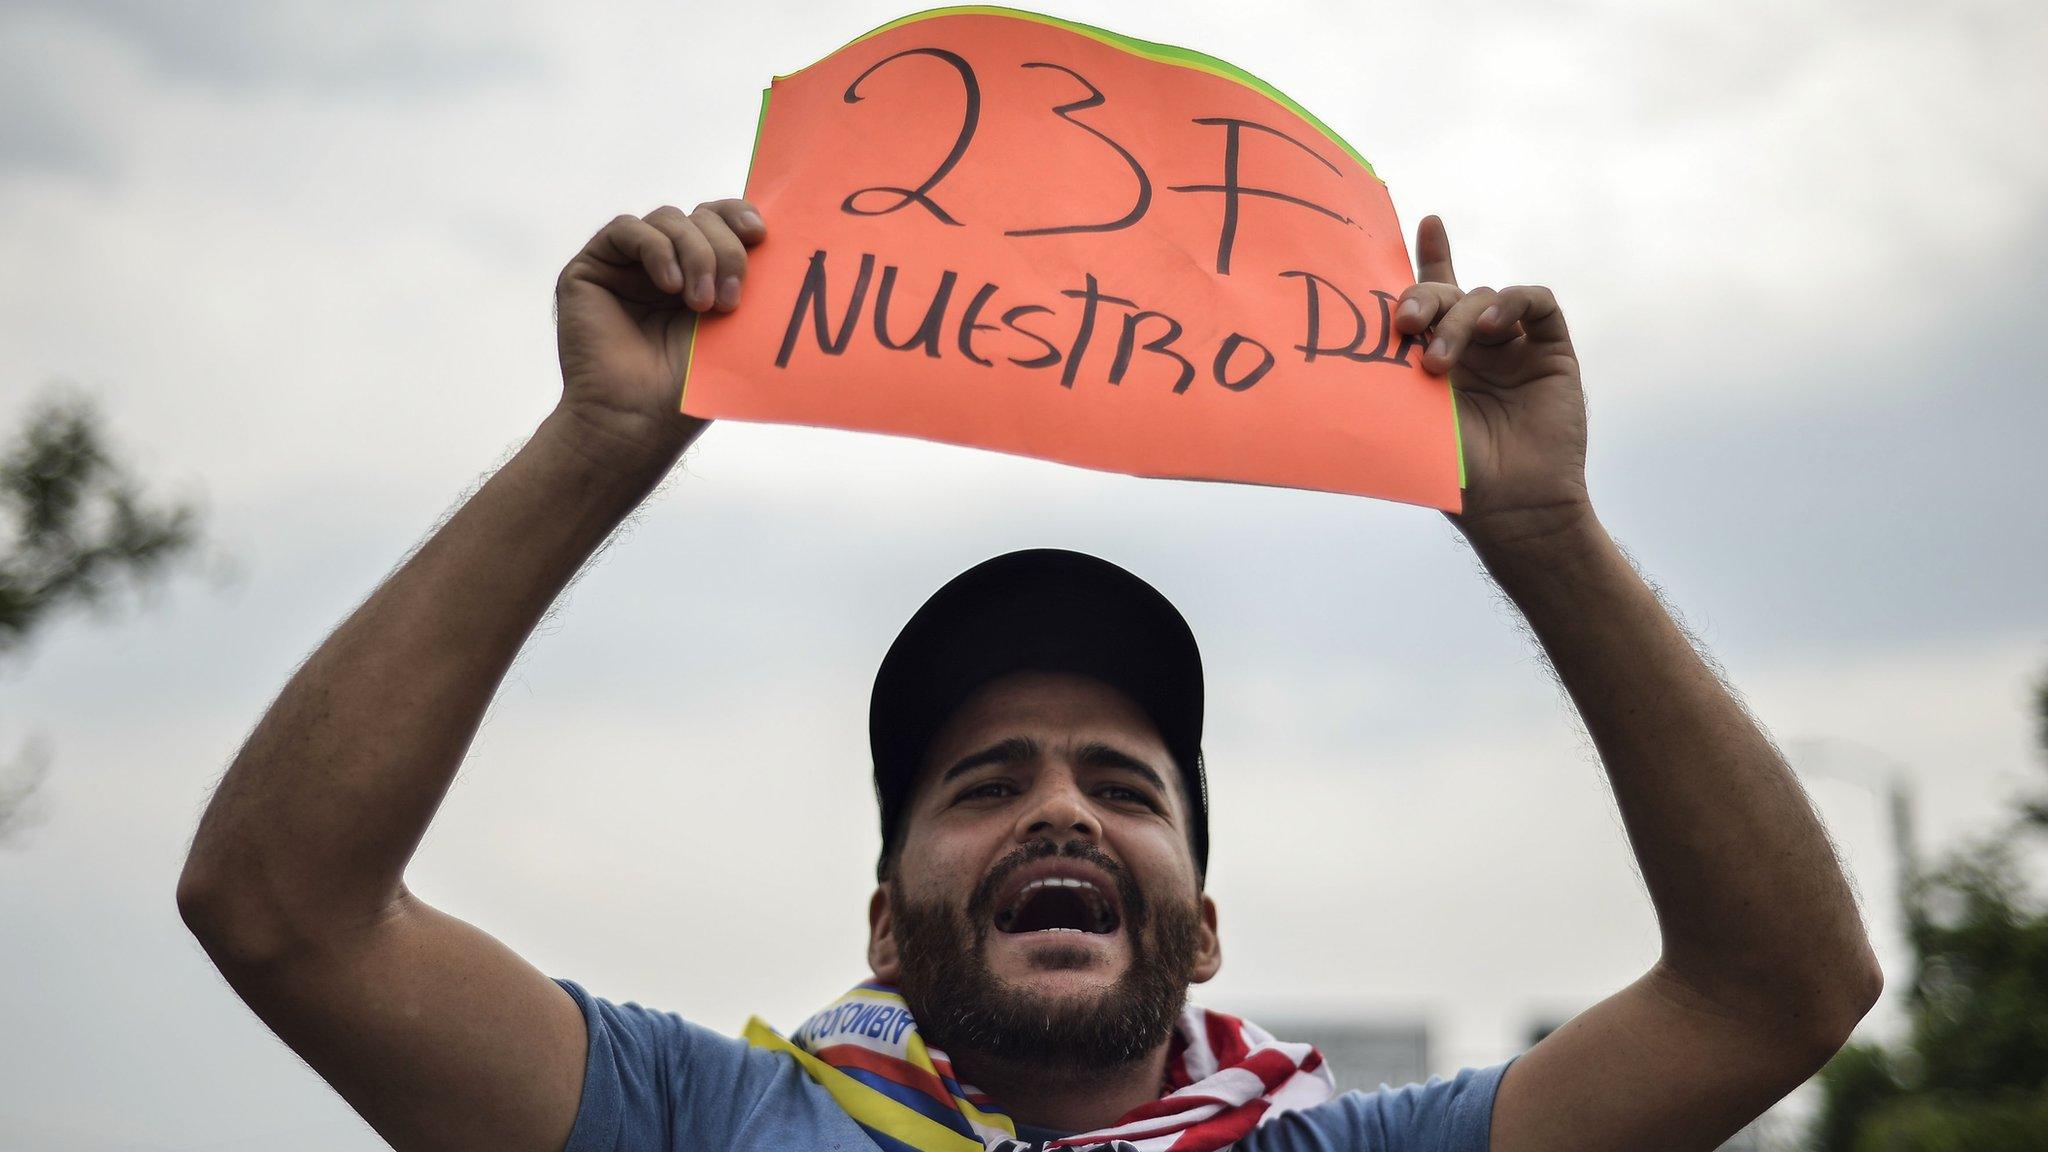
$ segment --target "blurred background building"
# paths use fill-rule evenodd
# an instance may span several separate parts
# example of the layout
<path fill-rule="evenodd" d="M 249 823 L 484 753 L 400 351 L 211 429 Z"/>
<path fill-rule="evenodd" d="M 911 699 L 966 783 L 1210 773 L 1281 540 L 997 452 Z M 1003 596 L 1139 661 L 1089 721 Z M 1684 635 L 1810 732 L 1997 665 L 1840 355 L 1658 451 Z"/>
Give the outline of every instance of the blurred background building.
<path fill-rule="evenodd" d="M 1384 1085 L 1397 1086 L 1425 1081 L 1430 1073 L 1428 1027 L 1421 1021 L 1334 1021 L 1297 1017 L 1273 1019 L 1258 1018 L 1258 1023 L 1280 1039 L 1312 1043 L 1322 1052 L 1332 1071 L 1339 1091 L 1373 1091 Z"/>

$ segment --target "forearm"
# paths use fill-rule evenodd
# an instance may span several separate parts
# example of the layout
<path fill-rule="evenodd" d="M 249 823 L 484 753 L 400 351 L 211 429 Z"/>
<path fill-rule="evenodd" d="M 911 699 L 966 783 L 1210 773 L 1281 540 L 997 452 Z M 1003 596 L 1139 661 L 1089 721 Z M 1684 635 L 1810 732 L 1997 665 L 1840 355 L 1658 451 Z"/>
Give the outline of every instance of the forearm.
<path fill-rule="evenodd" d="M 558 410 L 513 457 L 304 663 L 263 718 L 222 781 L 202 820 L 180 884 L 180 901 L 196 930 L 254 935 L 262 952 L 309 932 L 374 920 L 398 894 L 404 869 L 466 752 L 496 688 L 529 633 L 573 575 L 659 479 L 660 469 L 626 474 L 602 465 L 568 433 L 566 414 Z"/>
<path fill-rule="evenodd" d="M 1850 888 L 1810 804 L 1777 750 L 1726 688 L 1598 522 L 1589 514 L 1580 526 L 1549 540 L 1479 551 L 1491 572 L 1524 614 L 1577 709 L 1609 775 L 1624 823 L 1660 922 L 1664 967 L 1723 1009 L 1828 1031 L 1852 1025 L 1876 995 L 1876 969 Z"/>

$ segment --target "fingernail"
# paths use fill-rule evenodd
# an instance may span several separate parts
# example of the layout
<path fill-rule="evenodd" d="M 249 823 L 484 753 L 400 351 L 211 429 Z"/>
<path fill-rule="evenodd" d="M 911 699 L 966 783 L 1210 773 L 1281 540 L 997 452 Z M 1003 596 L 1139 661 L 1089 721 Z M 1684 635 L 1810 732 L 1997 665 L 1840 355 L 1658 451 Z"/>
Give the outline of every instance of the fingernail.
<path fill-rule="evenodd" d="M 714 298 L 713 280 L 709 273 L 698 277 L 695 281 L 689 295 L 691 305 L 700 309 L 707 308 L 712 305 Z"/>
<path fill-rule="evenodd" d="M 739 301 L 740 295 L 740 281 L 738 277 L 729 275 L 723 278 L 720 282 L 718 292 L 718 303 L 722 306 L 728 308 L 735 307 Z"/>
<path fill-rule="evenodd" d="M 1439 337 L 1431 343 L 1427 351 L 1427 355 L 1440 359 L 1447 358 L 1448 344 L 1446 339 Z"/>
<path fill-rule="evenodd" d="M 1399 318 L 1412 318 L 1419 317 L 1423 312 L 1422 306 L 1418 300 L 1411 298 L 1403 302 L 1398 313 Z"/>
<path fill-rule="evenodd" d="M 671 259 L 664 267 L 662 287 L 670 291 L 680 291 L 685 282 L 684 274 L 678 262 Z"/>
<path fill-rule="evenodd" d="M 1481 313 L 1477 322 L 1482 326 L 1490 327 L 1496 323 L 1499 317 L 1498 307 L 1490 306 Z"/>
<path fill-rule="evenodd" d="M 764 229 L 764 225 L 758 214 L 752 211 L 745 211 L 739 214 L 738 221 L 741 225 L 750 229 L 759 230 Z"/>

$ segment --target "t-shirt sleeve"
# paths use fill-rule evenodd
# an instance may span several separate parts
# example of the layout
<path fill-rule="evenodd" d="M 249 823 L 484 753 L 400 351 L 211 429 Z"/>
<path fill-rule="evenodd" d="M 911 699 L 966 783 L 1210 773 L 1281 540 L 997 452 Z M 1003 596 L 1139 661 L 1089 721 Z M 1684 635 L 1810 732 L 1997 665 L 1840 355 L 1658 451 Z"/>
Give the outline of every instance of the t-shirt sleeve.
<path fill-rule="evenodd" d="M 557 980 L 583 1011 L 589 1043 L 581 1102 L 565 1152 L 665 1152 L 678 1148 L 720 1148 L 731 1143 L 785 1071 L 773 1055 L 675 1016 L 630 1003 L 618 1004 L 593 996 L 571 980 Z"/>
<path fill-rule="evenodd" d="M 1449 1079 L 1432 1078 L 1427 1083 L 1369 1093 L 1350 1091 L 1324 1104 L 1278 1117 L 1271 1146 L 1291 1152 L 1487 1152 L 1495 1093 L 1509 1063 L 1461 1071 Z"/>

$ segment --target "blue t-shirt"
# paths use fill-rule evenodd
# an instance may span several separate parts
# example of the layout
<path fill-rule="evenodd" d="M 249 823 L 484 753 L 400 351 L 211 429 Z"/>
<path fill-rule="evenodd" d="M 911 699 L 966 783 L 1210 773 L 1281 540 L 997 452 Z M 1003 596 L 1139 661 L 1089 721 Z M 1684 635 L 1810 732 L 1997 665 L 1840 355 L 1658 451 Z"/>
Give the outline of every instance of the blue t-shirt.
<path fill-rule="evenodd" d="M 700 1027 L 672 1014 L 595 998 L 572 981 L 558 981 L 582 1008 L 590 1040 L 580 1108 L 565 1152 L 678 1152 L 684 1150 L 875 1152 L 875 1144 L 791 1058 Z M 1346 1093 L 1318 1106 L 1286 1113 L 1256 1128 L 1236 1146 L 1242 1152 L 1486 1152 L 1495 1093 L 1506 1064 L 1397 1089 Z"/>

